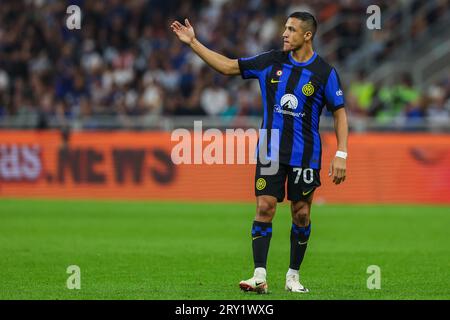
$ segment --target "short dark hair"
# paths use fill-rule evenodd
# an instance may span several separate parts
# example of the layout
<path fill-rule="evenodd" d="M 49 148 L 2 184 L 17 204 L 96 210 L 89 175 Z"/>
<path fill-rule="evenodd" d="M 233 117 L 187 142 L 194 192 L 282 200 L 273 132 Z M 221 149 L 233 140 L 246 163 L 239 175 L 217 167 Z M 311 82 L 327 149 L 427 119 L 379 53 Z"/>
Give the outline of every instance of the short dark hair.
<path fill-rule="evenodd" d="M 312 38 L 314 38 L 317 28 L 317 22 L 314 16 L 311 14 L 307 12 L 295 12 L 291 14 L 290 13 L 289 18 L 295 18 L 300 20 L 305 23 L 307 27 L 307 31 L 311 31 L 312 33 Z"/>

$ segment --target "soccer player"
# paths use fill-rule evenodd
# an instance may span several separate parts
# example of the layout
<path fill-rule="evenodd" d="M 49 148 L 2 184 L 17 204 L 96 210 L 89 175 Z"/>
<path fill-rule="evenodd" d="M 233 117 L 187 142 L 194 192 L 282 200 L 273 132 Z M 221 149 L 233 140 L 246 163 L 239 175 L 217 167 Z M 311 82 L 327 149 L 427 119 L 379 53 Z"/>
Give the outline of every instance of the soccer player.
<path fill-rule="evenodd" d="M 252 244 L 254 264 L 254 276 L 239 283 L 241 290 L 267 293 L 266 268 L 268 251 L 272 233 L 272 221 L 275 214 L 277 202 L 282 202 L 285 196 L 285 187 L 287 178 L 287 199 L 291 201 L 292 225 L 290 239 L 290 264 L 286 276 L 285 288 L 289 291 L 302 293 L 310 291 L 300 283 L 299 270 L 304 257 L 311 231 L 310 211 L 315 189 L 321 185 L 319 172 L 321 167 L 321 143 L 319 131 L 319 119 L 324 105 L 333 114 L 337 143 L 336 156 L 332 159 L 328 174 L 336 185 L 342 183 L 346 176 L 346 166 L 348 127 L 343 94 L 338 75 L 335 69 L 324 61 L 313 49 L 312 43 L 318 25 L 313 15 L 306 12 L 295 12 L 288 17 L 282 37 L 283 41 L 283 49 L 269 51 L 253 57 L 236 59 L 230 59 L 205 47 L 195 36 L 194 30 L 187 18 L 184 25 L 176 20 L 171 25 L 173 32 L 212 68 L 225 75 L 240 75 L 245 79 L 255 78 L 259 80 L 264 110 L 262 129 L 268 129 L 266 140 L 269 145 L 271 130 L 278 130 L 279 138 L 272 151 L 270 145 L 267 146 L 267 155 L 263 162 L 258 156 L 255 179 L 256 213 L 252 228 Z M 261 169 L 269 165 L 265 160 L 278 161 L 278 171 L 272 175 L 263 175 Z"/>

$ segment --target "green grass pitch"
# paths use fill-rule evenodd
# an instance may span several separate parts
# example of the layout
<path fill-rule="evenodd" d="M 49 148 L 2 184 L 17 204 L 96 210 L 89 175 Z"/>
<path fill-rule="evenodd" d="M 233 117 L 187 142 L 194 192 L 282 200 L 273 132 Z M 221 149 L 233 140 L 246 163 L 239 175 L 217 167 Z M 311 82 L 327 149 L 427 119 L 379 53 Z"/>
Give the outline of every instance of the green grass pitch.
<path fill-rule="evenodd" d="M 279 205 L 273 226 L 273 234 L 268 262 L 268 281 L 270 294 L 262 295 L 240 292 L 237 282 L 251 276 L 253 270 L 250 231 L 255 209 L 253 204 L 131 202 L 107 201 L 66 201 L 2 199 L 0 203 L 0 299 L 260 299 L 264 300 L 293 299 L 450 299 L 450 207 L 432 206 L 314 205 L 312 215 L 312 232 L 307 253 L 301 269 L 302 283 L 312 291 L 308 295 L 284 292 L 284 279 L 289 261 L 290 214 L 288 204 Z M 69 290 L 66 286 L 67 275 L 66 270 L 69 265 L 78 265 L 81 270 L 81 290 Z M 381 290 L 369 290 L 366 285 L 369 275 L 366 270 L 371 264 L 381 267 Z"/>

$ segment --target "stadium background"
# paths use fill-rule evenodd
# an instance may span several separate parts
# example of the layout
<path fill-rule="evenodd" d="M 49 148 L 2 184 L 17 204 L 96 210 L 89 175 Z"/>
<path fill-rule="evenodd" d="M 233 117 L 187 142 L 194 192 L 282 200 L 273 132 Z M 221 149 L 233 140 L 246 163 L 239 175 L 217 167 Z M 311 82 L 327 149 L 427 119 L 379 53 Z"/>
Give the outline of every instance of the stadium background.
<path fill-rule="evenodd" d="M 349 142 L 348 177 L 342 186 L 333 186 L 327 177 L 328 163 L 336 148 L 331 115 L 325 111 L 320 122 L 324 147 L 321 189 L 317 192 L 313 214 L 317 235 L 308 253 L 310 278 L 318 293 L 311 298 L 449 298 L 449 248 L 446 230 L 450 222 L 450 66 L 449 1 L 286 1 L 282 0 L 136 1 L 6 1 L 0 7 L 0 212 L 2 240 L 2 298 L 155 298 L 160 299 L 207 298 L 244 299 L 232 284 L 251 273 L 248 233 L 254 212 L 253 165 L 174 165 L 171 160 L 171 131 L 177 128 L 192 129 L 194 120 L 202 120 L 203 128 L 259 128 L 261 110 L 257 83 L 219 75 L 209 68 L 172 34 L 169 27 L 171 20 L 189 18 L 199 39 L 208 47 L 233 58 L 252 55 L 281 45 L 280 36 L 286 16 L 296 10 L 313 12 L 320 22 L 314 49 L 337 68 L 342 80 L 351 131 Z M 365 267 L 378 261 L 387 269 L 388 289 L 379 294 L 365 288 Z M 65 266 L 80 263 L 91 281 L 79 293 L 65 289 Z M 284 271 L 287 246 L 275 239 L 271 252 L 272 266 Z M 65 26 L 69 4 L 79 5 L 82 12 L 81 30 L 70 30 Z M 381 6 L 381 30 L 368 30 L 366 8 L 373 3 Z M 232 265 L 221 289 L 212 289 L 214 269 L 221 265 Z M 288 205 L 281 205 L 277 219 L 281 237 L 287 237 Z M 168 285 L 165 269 L 181 270 L 177 284 Z M 180 233 L 191 250 L 178 251 Z M 333 253 L 336 246 L 349 254 L 344 258 Z M 336 277 L 329 275 L 330 263 L 338 267 Z M 115 277 L 103 277 L 107 264 Z M 293 299 L 280 293 L 271 298 Z M 187 265 L 180 268 L 177 257 Z M 433 290 L 422 289 L 434 283 Z M 337 237 L 343 230 L 349 235 Z"/>

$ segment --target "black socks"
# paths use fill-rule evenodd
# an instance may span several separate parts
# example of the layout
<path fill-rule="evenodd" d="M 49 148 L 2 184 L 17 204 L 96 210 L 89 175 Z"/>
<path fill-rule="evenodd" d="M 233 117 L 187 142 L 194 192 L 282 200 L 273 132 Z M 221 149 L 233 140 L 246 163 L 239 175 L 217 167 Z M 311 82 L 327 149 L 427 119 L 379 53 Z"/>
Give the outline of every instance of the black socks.
<path fill-rule="evenodd" d="M 272 234 L 272 223 L 268 223 L 255 221 L 254 220 L 252 228 L 252 240 L 253 255 L 255 268 L 261 267 L 266 268 L 267 259 L 270 242 Z"/>
<path fill-rule="evenodd" d="M 303 260 L 307 246 L 307 243 L 310 235 L 311 229 L 311 223 L 306 227 L 299 227 L 293 223 L 292 225 L 291 234 L 290 241 L 291 239 L 291 245 L 290 264 L 289 268 L 296 270 L 299 270 L 301 264 Z"/>
<path fill-rule="evenodd" d="M 266 268 L 268 252 L 272 233 L 272 223 L 269 223 L 254 221 L 252 228 L 252 243 L 254 263 L 255 268 L 261 267 Z M 306 227 L 299 227 L 293 223 L 292 226 L 290 240 L 291 240 L 290 261 L 289 269 L 299 270 L 304 257 L 311 230 L 311 223 Z"/>

